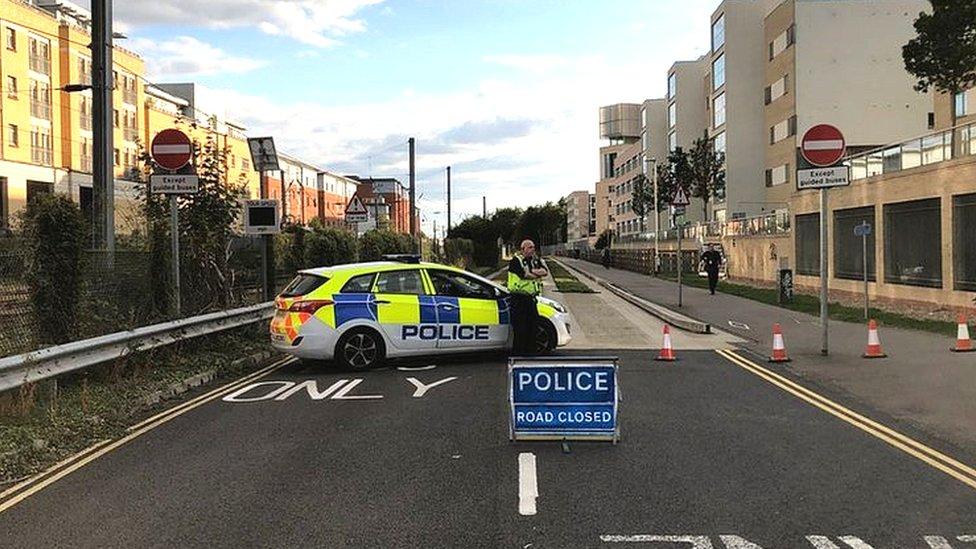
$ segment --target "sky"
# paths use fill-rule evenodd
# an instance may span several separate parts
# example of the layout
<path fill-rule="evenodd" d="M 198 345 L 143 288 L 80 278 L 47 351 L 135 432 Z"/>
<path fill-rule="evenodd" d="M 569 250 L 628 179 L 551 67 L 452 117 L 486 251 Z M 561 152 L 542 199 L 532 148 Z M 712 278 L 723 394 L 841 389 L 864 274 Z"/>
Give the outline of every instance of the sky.
<path fill-rule="evenodd" d="M 407 183 L 407 137 L 416 137 L 417 189 L 427 231 L 435 218 L 442 228 L 446 217 L 445 166 L 452 166 L 453 221 L 481 213 L 481 197 L 486 195 L 488 209 L 553 202 L 575 190 L 593 190 L 599 171 L 598 107 L 664 96 L 667 70 L 675 60 L 693 59 L 708 51 L 709 16 L 719 0 L 116 0 L 115 24 L 129 39 L 118 44 L 143 55 L 152 82 L 195 82 L 201 86 L 198 107 L 242 123 L 251 135 L 273 135 L 279 148 L 334 173 L 397 177 Z"/>

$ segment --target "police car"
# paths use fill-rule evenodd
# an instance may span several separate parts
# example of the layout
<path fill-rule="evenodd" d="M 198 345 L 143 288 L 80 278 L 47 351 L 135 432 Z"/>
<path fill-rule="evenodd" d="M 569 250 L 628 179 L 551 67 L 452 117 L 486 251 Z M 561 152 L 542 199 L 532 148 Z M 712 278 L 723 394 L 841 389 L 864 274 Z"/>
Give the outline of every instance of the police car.
<path fill-rule="evenodd" d="M 275 300 L 276 312 L 270 325 L 271 343 L 279 350 L 302 359 L 334 360 L 346 369 L 363 370 L 378 366 L 387 358 L 446 353 L 509 349 L 512 341 L 507 290 L 484 278 L 458 268 L 432 263 L 422 263 L 417 256 L 388 256 L 388 261 L 358 263 L 302 270 Z M 536 329 L 535 351 L 540 354 L 566 344 L 571 340 L 569 318 L 565 308 L 555 301 L 540 297 L 538 301 L 539 320 Z"/>

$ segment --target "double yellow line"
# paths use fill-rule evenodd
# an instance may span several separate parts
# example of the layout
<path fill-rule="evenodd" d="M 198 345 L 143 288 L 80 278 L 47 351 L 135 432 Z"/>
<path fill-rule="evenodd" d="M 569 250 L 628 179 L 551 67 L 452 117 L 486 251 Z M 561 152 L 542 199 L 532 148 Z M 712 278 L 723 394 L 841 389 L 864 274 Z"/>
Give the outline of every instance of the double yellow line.
<path fill-rule="evenodd" d="M 0 493 L 0 514 L 34 494 L 80 468 L 146 433 L 191 410 L 232 392 L 294 361 L 291 357 L 278 361 L 266 367 L 172 408 L 164 411 L 128 428 L 128 434 L 119 440 L 103 440 L 64 460 L 44 471 Z"/>
<path fill-rule="evenodd" d="M 730 350 L 716 350 L 718 354 L 737 365 L 789 393 L 908 454 L 976 489 L 976 470 L 938 451 L 855 412 L 831 400 L 805 388 L 753 362 Z"/>

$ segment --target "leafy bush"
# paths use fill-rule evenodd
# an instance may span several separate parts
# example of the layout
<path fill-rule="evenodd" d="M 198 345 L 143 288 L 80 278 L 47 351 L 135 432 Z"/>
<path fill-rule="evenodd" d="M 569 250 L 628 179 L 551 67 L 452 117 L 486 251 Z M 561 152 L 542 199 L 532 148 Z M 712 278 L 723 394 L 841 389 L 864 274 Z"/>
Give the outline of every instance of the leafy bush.
<path fill-rule="evenodd" d="M 400 234 L 385 230 L 372 230 L 363 234 L 360 240 L 360 261 L 376 261 L 381 259 L 383 255 L 390 254 L 404 254 L 413 252 L 413 239 L 408 235 Z"/>
<path fill-rule="evenodd" d="M 72 340 L 76 327 L 76 319 L 82 284 L 82 268 L 83 252 L 86 241 L 86 223 L 79 206 L 65 195 L 41 195 L 31 200 L 21 214 L 21 219 L 27 256 L 26 273 L 31 295 L 31 302 L 36 315 L 39 340 L 48 343 L 64 343 Z"/>
<path fill-rule="evenodd" d="M 334 228 L 321 226 L 314 226 L 305 238 L 304 254 L 304 264 L 309 267 L 327 266 L 355 262 L 357 257 L 357 244 L 355 236 L 351 232 Z"/>
<path fill-rule="evenodd" d="M 469 239 L 459 238 L 452 238 L 444 240 L 444 252 L 446 263 L 466 269 L 470 267 L 473 258 L 475 246 L 473 241 Z"/>

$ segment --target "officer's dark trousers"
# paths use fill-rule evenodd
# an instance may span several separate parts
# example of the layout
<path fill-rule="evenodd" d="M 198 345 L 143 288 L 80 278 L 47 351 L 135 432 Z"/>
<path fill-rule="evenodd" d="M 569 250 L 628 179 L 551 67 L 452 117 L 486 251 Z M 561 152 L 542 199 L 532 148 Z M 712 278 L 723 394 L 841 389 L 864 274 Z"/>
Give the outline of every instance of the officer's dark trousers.
<path fill-rule="evenodd" d="M 510 299 L 510 314 L 513 333 L 513 355 L 531 355 L 534 350 L 534 339 L 535 325 L 538 314 L 535 297 L 524 293 L 512 292 Z"/>
<path fill-rule="evenodd" d="M 707 272 L 709 288 L 711 294 L 714 294 L 716 289 L 719 278 L 719 271 L 716 269 L 708 269 Z"/>

